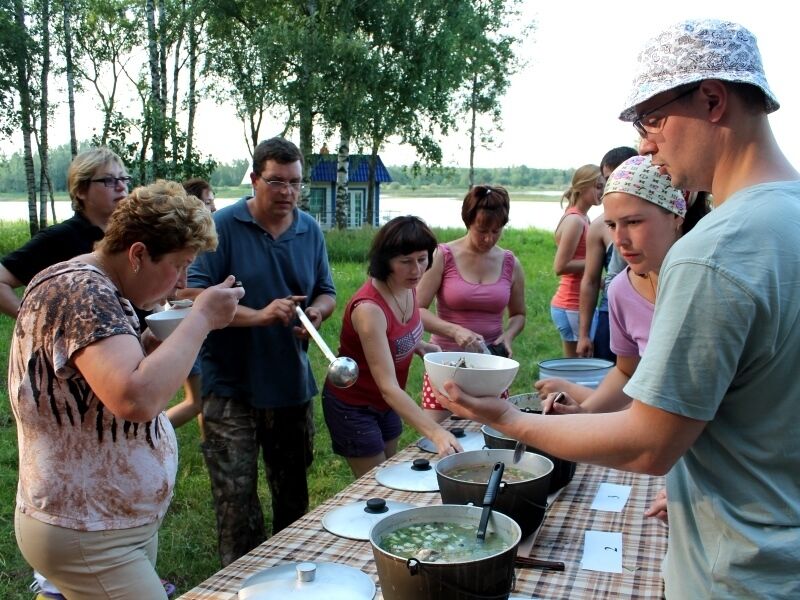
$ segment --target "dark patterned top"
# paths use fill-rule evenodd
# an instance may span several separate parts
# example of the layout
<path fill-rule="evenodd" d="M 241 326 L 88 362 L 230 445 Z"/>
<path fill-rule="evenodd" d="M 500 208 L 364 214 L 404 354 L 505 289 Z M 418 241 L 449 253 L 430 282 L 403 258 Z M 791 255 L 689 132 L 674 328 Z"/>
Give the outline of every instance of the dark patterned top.
<path fill-rule="evenodd" d="M 19 480 L 17 504 L 22 512 L 41 521 L 66 528 L 90 531 L 131 528 L 154 522 L 163 517 L 171 499 L 177 465 L 177 446 L 174 431 L 163 413 L 147 423 L 135 423 L 119 419 L 107 409 L 71 361 L 77 351 L 103 339 L 116 335 L 137 335 L 138 320 L 129 301 L 121 296 L 112 282 L 96 267 L 76 262 L 64 262 L 45 269 L 31 281 L 23 298 L 11 345 L 8 384 L 10 402 L 17 422 L 19 453 Z"/>

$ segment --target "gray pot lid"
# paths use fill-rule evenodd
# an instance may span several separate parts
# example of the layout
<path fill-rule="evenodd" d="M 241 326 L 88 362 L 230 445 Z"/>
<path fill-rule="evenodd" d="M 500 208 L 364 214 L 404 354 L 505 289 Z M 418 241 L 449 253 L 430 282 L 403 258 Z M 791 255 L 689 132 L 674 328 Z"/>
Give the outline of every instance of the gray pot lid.
<path fill-rule="evenodd" d="M 483 449 L 485 444 L 482 433 L 478 431 L 465 432 L 462 428 L 455 427 L 448 430 L 457 438 L 464 451 L 478 450 Z M 417 447 L 425 451 L 433 453 L 437 453 L 437 449 L 435 445 L 429 438 L 424 437 L 417 441 Z"/>
<path fill-rule="evenodd" d="M 413 461 L 389 466 L 379 469 L 375 475 L 377 482 L 386 487 L 399 490 L 417 492 L 435 492 L 439 490 L 438 482 L 435 469 L 435 463 L 423 458 L 418 458 Z"/>
<path fill-rule="evenodd" d="M 371 577 L 356 568 L 336 563 L 308 563 L 290 563 L 266 569 L 255 574 L 245 580 L 238 593 L 239 600 L 271 600 L 277 598 L 292 600 L 298 599 L 353 600 L 370 600 L 375 596 L 376 587 Z"/>
<path fill-rule="evenodd" d="M 322 519 L 322 525 L 328 532 L 341 537 L 365 541 L 369 539 L 369 534 L 373 525 L 390 514 L 415 507 L 415 505 L 377 498 L 373 498 L 366 501 L 358 502 L 338 507 L 327 512 Z"/>

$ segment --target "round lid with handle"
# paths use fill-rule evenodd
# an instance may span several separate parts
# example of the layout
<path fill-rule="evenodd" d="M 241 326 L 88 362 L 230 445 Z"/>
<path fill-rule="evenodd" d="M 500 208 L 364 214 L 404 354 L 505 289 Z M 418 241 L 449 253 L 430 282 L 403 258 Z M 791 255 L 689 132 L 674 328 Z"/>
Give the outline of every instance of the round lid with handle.
<path fill-rule="evenodd" d="M 270 600 L 276 598 L 288 600 L 305 599 L 310 600 L 323 598 L 327 600 L 371 600 L 375 596 L 376 587 L 371 577 L 354 567 L 333 563 L 319 563 L 306 562 L 285 564 L 263 570 L 247 578 L 243 583 L 238 593 L 239 600 Z"/>
<path fill-rule="evenodd" d="M 406 491 L 421 492 L 435 492 L 439 490 L 438 480 L 436 475 L 435 464 L 424 458 L 417 458 L 410 462 L 406 462 L 381 468 L 376 472 L 375 477 L 379 484 L 389 488 Z"/>
<path fill-rule="evenodd" d="M 341 537 L 365 541 L 369 539 L 369 534 L 372 526 L 382 519 L 391 514 L 414 507 L 414 505 L 377 498 L 372 498 L 364 502 L 358 502 L 338 507 L 327 512 L 322 519 L 322 525 L 328 532 Z"/>

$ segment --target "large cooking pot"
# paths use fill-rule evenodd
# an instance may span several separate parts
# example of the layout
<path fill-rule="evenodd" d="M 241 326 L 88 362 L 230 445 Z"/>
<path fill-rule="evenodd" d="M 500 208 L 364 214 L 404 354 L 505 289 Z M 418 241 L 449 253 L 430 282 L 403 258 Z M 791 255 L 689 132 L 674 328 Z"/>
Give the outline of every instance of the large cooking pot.
<path fill-rule="evenodd" d="M 525 452 L 517 464 L 513 464 L 513 450 L 484 449 L 454 454 L 442 459 L 436 464 L 436 470 L 440 493 L 444 504 L 468 504 L 480 505 L 486 491 L 487 483 L 466 481 L 453 472 L 462 467 L 484 465 L 489 467 L 496 462 L 501 461 L 505 463 L 506 473 L 494 503 L 494 509 L 514 519 L 520 527 L 524 538 L 538 528 L 544 517 L 553 463 L 547 458 L 538 454 Z M 509 481 L 509 469 L 518 469 L 531 475 L 530 479 L 517 482 Z"/>
<path fill-rule="evenodd" d="M 472 506 L 441 505 L 414 508 L 388 516 L 374 525 L 370 533 L 370 540 L 384 600 L 454 600 L 507 599 L 513 587 L 514 565 L 518 545 L 522 536 L 520 528 L 514 520 L 496 511 L 491 512 L 487 529 L 489 535 L 500 535 L 503 542 L 501 550 L 483 558 L 451 563 L 431 562 L 413 557 L 393 554 L 380 547 L 382 537 L 402 527 L 425 523 L 455 523 L 469 526 L 477 531 L 483 508 Z"/>
<path fill-rule="evenodd" d="M 539 371 L 539 379 L 552 378 L 560 378 L 584 386 L 596 389 L 600 383 L 614 366 L 613 362 L 604 359 L 594 358 L 555 358 L 542 361 L 538 363 Z"/>
<path fill-rule="evenodd" d="M 541 455 L 551 460 L 554 466 L 549 482 L 548 493 L 553 493 L 568 484 L 573 478 L 576 467 L 576 463 L 555 457 L 528 444 L 525 451 Z M 486 446 L 490 448 L 503 449 L 514 449 L 517 440 L 506 436 L 502 433 L 484 424 L 481 428 Z M 541 414 L 540 400 L 537 394 L 530 393 L 511 396 L 508 401 L 524 411 Z"/>

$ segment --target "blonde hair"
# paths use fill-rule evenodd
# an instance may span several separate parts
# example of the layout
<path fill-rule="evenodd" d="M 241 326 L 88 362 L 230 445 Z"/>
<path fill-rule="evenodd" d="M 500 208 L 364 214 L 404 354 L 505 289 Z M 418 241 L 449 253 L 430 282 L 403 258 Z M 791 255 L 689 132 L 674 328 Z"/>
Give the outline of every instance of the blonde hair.
<path fill-rule="evenodd" d="M 561 202 L 562 207 L 565 199 L 568 203 L 568 208 L 574 207 L 582 192 L 587 188 L 594 186 L 601 175 L 601 171 L 599 166 L 592 164 L 587 164 L 577 168 L 573 176 L 570 188 L 565 191 L 562 197 Z"/>
<path fill-rule="evenodd" d="M 181 184 L 172 181 L 158 180 L 152 184 L 134 189 L 125 199 L 121 200 L 112 214 L 104 237 L 98 244 L 97 248 L 108 254 L 123 252 L 136 242 L 144 243 L 153 261 L 157 262 L 164 254 L 187 249 L 197 252 L 212 250 L 217 248 L 217 236 L 212 216 L 202 201 L 192 195 L 187 195 Z"/>
<path fill-rule="evenodd" d="M 74 211 L 80 212 L 84 209 L 83 200 L 79 197 L 79 193 L 85 193 L 96 170 L 107 165 L 115 165 L 125 169 L 122 159 L 107 147 L 96 147 L 80 153 L 70 163 L 67 174 L 67 187 Z"/>

